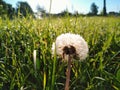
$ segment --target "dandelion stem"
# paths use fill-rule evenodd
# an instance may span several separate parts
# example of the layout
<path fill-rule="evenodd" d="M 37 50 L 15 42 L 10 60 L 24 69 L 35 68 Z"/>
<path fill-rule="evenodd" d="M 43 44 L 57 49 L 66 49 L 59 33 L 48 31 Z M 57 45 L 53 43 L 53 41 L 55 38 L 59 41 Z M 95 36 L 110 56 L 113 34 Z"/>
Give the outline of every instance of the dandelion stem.
<path fill-rule="evenodd" d="M 69 54 L 68 56 L 68 66 L 66 70 L 66 81 L 65 86 L 65 90 L 69 90 L 69 85 L 70 77 L 71 65 L 71 58 Z"/>

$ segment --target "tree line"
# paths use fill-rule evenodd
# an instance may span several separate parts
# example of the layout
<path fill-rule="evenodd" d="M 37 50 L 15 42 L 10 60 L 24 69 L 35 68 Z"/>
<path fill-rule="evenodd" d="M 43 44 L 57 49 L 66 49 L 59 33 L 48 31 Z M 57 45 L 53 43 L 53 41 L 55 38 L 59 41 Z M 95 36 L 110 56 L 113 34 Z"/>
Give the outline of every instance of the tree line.
<path fill-rule="evenodd" d="M 0 16 L 2 17 L 7 15 L 8 17 L 12 17 L 12 16 L 15 12 L 15 10 L 12 6 L 11 4 L 8 4 L 2 0 L 0 0 Z"/>
<path fill-rule="evenodd" d="M 17 7 L 15 8 L 10 4 L 9 4 L 2 0 L 0 0 L 0 17 L 4 18 L 5 17 L 9 17 L 11 19 L 15 17 L 13 16 L 17 16 L 24 17 L 22 16 L 26 17 L 28 13 L 30 15 L 31 15 L 35 14 L 34 13 L 32 9 L 27 2 L 19 2 L 17 3 Z"/>
<path fill-rule="evenodd" d="M 34 13 L 32 9 L 28 3 L 26 2 L 21 2 L 23 1 L 17 2 L 17 5 L 15 9 L 11 4 L 9 4 L 2 0 L 0 0 L 0 17 L 4 18 L 5 17 L 10 17 L 8 18 L 12 19 L 16 16 L 17 17 L 18 16 L 23 17 L 27 17 L 29 15 L 34 16 L 32 17 L 36 17 L 34 15 Z M 99 7 L 94 3 L 92 3 L 90 7 L 90 12 L 87 14 L 85 15 L 88 15 L 93 16 L 98 15 L 98 9 Z M 56 16 L 61 16 L 70 15 L 74 15 L 72 13 L 70 13 L 67 9 L 65 10 L 60 13 L 53 15 Z M 43 16 L 43 14 L 47 16 L 48 15 L 50 14 L 48 13 L 47 13 L 45 9 L 40 7 L 39 5 L 35 8 L 37 8 L 37 12 L 41 12 L 42 14 Z M 106 4 L 106 0 L 103 0 L 103 9 L 101 13 L 101 15 L 106 16 L 107 14 Z M 79 15 L 80 14 L 76 11 L 74 14 L 75 15 Z M 111 14 L 117 14 L 115 12 L 111 12 Z"/>

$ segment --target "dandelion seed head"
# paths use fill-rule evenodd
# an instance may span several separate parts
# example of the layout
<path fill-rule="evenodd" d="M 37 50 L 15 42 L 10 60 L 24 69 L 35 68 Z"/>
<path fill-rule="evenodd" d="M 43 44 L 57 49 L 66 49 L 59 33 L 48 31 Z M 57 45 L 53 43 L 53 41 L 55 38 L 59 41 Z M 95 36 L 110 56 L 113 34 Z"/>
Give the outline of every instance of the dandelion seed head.
<path fill-rule="evenodd" d="M 61 34 L 61 35 L 57 37 L 55 43 L 53 43 L 52 50 L 52 54 L 56 52 L 56 54 L 60 57 L 64 59 L 64 57 L 67 57 L 65 56 L 69 54 L 73 55 L 74 60 L 75 59 L 78 58 L 80 60 L 84 60 L 87 56 L 88 51 L 88 47 L 87 43 L 80 35 L 76 34 L 68 33 L 64 33 L 66 34 Z"/>

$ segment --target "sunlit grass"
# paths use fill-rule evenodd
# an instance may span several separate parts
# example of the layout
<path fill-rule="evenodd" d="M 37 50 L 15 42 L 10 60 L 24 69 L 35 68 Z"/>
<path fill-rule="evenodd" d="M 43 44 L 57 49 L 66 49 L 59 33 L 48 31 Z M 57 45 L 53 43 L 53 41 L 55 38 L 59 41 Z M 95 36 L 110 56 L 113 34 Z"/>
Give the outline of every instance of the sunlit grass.
<path fill-rule="evenodd" d="M 3 90 L 18 90 L 23 88 L 29 90 L 35 89 L 36 90 L 64 90 L 65 76 L 66 68 L 67 64 L 61 62 L 51 55 L 51 50 L 52 44 L 55 40 L 57 36 L 63 33 L 69 32 L 79 34 L 87 41 L 89 48 L 89 54 L 86 60 L 82 62 L 75 61 L 73 64 L 71 73 L 70 90 L 120 90 L 120 17 L 77 17 L 53 18 L 51 17 L 50 19 L 46 18 L 41 20 L 36 20 L 31 18 L 27 19 L 26 18 L 20 19 L 16 18 L 15 20 L 10 20 L 8 19 L 4 20 L 0 18 L 0 70 L 0 88 Z M 36 50 L 36 69 L 34 68 L 33 53 L 34 50 Z"/>

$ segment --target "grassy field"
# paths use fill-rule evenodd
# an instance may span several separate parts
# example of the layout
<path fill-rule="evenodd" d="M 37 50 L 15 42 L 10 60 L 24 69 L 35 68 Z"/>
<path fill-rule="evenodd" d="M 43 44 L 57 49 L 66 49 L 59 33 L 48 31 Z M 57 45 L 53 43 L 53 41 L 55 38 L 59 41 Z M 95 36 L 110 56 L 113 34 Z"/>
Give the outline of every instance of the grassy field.
<path fill-rule="evenodd" d="M 46 18 L 41 20 L 37 20 L 30 18 L 26 18 L 11 20 L 8 19 L 4 20 L 0 18 L 0 70 L 0 90 L 64 90 L 64 85 L 66 78 L 65 71 L 66 73 L 66 64 L 61 62 L 51 55 L 51 50 L 52 44 L 55 40 L 57 36 L 63 33 L 69 32 L 81 35 L 88 43 L 89 49 L 88 57 L 82 62 L 77 61 L 73 62 L 72 70 L 71 73 L 70 90 L 120 90 L 120 17 L 68 17 L 70 16 L 62 18 Z M 37 49 L 37 61 L 36 68 L 34 67 L 33 56 L 33 51 Z"/>

